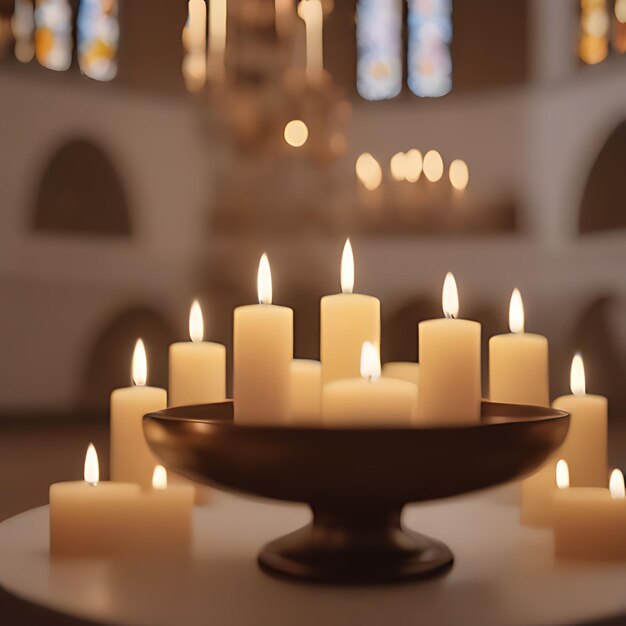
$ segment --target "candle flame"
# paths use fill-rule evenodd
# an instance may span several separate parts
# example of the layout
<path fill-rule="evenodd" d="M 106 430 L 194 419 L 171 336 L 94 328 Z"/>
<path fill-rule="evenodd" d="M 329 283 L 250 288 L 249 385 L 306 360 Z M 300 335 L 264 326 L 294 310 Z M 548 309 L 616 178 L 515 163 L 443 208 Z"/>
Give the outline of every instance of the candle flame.
<path fill-rule="evenodd" d="M 563 459 L 561 459 L 557 462 L 556 469 L 556 484 L 559 489 L 565 489 L 569 488 L 570 484 L 569 470 L 567 462 Z"/>
<path fill-rule="evenodd" d="M 524 332 L 524 310 L 522 298 L 519 289 L 515 288 L 512 293 L 510 301 L 509 312 L 509 327 L 511 332 L 516 334 Z"/>
<path fill-rule="evenodd" d="M 163 490 L 167 488 L 168 481 L 166 469 L 161 465 L 156 465 L 153 472 L 152 483 L 153 489 L 159 490 Z"/>
<path fill-rule="evenodd" d="M 142 386 L 146 385 L 147 379 L 147 358 L 144 344 L 141 338 L 136 341 L 132 359 L 132 379 L 135 386 Z"/>
<path fill-rule="evenodd" d="M 263 253 L 259 264 L 257 280 L 258 298 L 260 304 L 272 304 L 272 283 L 270 266 L 266 253 Z"/>
<path fill-rule="evenodd" d="M 99 464 L 96 450 L 92 442 L 90 443 L 87 449 L 84 466 L 84 481 L 95 487 L 99 481 Z"/>
<path fill-rule="evenodd" d="M 453 319 L 457 317 L 459 312 L 459 302 L 458 291 L 455 279 L 452 273 L 448 272 L 445 277 L 442 294 L 442 305 L 444 314 L 446 318 L 451 318 Z"/>
<path fill-rule="evenodd" d="M 612 499 L 622 499 L 626 498 L 626 492 L 623 473 L 619 469 L 615 469 L 611 472 L 609 484 L 609 488 L 610 494 Z"/>
<path fill-rule="evenodd" d="M 576 396 L 584 396 L 586 393 L 586 386 L 584 366 L 581 354 L 578 351 L 574 356 L 572 361 L 570 373 L 570 386 L 572 393 Z"/>
<path fill-rule="evenodd" d="M 348 237 L 344 245 L 341 262 L 341 288 L 343 293 L 352 293 L 354 285 L 354 259 L 351 244 Z"/>
<path fill-rule="evenodd" d="M 203 341 L 204 331 L 204 325 L 202 311 L 198 300 L 194 300 L 190 309 L 189 320 L 189 332 L 192 343 L 198 343 Z"/>
<path fill-rule="evenodd" d="M 379 379 L 381 374 L 381 365 L 379 351 L 376 345 L 371 342 L 367 341 L 362 344 L 360 366 L 360 373 L 362 378 L 367 379 L 373 382 Z"/>

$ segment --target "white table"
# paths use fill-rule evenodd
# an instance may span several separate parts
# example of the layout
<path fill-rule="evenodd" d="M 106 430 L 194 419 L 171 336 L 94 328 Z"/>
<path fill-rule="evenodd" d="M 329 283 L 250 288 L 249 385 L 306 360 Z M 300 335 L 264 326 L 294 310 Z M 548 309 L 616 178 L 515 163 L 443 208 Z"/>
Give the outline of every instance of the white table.
<path fill-rule="evenodd" d="M 305 506 L 267 503 L 217 493 L 212 506 L 195 510 L 195 542 L 192 559 L 188 566 L 153 563 L 140 566 L 102 562 L 78 562 L 50 563 L 48 552 L 48 507 L 37 508 L 0 523 L 0 585 L 20 598 L 68 614 L 106 623 L 151 626 L 247 626 L 255 623 L 270 626 L 310 626 L 387 624 L 398 626 L 406 624 L 445 625 L 566 624 L 626 614 L 626 564 L 554 563 L 550 532 L 520 528 L 513 487 L 407 508 L 404 519 L 406 525 L 447 542 L 457 559 L 451 573 L 440 579 L 394 586 L 350 587 L 311 586 L 274 579 L 260 572 L 254 560 L 263 543 L 305 524 L 310 516 Z"/>

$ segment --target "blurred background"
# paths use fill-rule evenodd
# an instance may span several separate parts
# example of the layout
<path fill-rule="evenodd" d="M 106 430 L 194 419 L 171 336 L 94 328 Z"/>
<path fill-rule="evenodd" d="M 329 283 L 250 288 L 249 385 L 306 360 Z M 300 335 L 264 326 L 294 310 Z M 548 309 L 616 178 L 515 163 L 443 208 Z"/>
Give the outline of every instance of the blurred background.
<path fill-rule="evenodd" d="M 256 268 L 262 251 L 269 253 L 276 303 L 295 307 L 296 357 L 319 358 L 319 297 L 339 290 L 339 264 L 344 238 L 351 236 L 356 262 L 356 290 L 381 297 L 383 316 L 382 360 L 417 359 L 417 321 L 439 315 L 444 273 L 454 271 L 459 287 L 462 316 L 482 321 L 485 346 L 489 336 L 506 331 L 510 290 L 519 286 L 524 297 L 527 330 L 550 337 L 552 395 L 569 393 L 569 364 L 576 349 L 584 354 L 589 392 L 610 397 L 611 461 L 616 465 L 625 453 L 626 421 L 626 0 L 301 0 L 156 0 L 0 0 L 0 496 L 0 518 L 44 501 L 50 481 L 80 476 L 86 443 L 95 439 L 106 471 L 108 397 L 112 388 L 129 385 L 132 348 L 138 336 L 147 344 L 150 384 L 166 386 L 168 343 L 187 338 L 187 314 L 193 297 L 202 302 L 208 339 L 231 345 L 233 306 L 256 301 Z M 18 467 L 25 489 L 10 488 Z"/>

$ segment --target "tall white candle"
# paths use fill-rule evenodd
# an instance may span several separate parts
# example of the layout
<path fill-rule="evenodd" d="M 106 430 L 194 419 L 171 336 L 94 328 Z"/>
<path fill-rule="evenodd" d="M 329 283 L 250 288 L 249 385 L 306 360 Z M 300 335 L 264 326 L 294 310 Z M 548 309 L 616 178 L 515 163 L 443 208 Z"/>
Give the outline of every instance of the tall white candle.
<path fill-rule="evenodd" d="M 362 347 L 360 362 L 360 378 L 331 381 L 324 386 L 322 393 L 322 417 L 324 425 L 338 427 L 358 427 L 377 426 L 406 427 L 412 425 L 415 419 L 417 387 L 414 383 L 390 378 L 380 378 L 381 370 L 378 346 L 366 341 Z"/>
<path fill-rule="evenodd" d="M 459 311 L 459 303 L 456 283 L 452 274 L 447 273 L 444 283 L 442 300 L 445 319 L 429 320 L 419 324 L 419 346 L 420 384 L 418 398 L 418 422 L 428 424 L 438 424 L 474 423 L 479 421 L 481 401 L 480 324 L 473 321 L 456 319 Z"/>
<path fill-rule="evenodd" d="M 148 413 L 165 408 L 167 404 L 167 394 L 164 389 L 146 386 L 147 378 L 147 358 L 143 342 L 140 338 L 136 344 L 132 361 L 132 372 L 133 386 L 114 390 L 111 395 L 110 414 L 110 431 L 111 441 L 110 446 L 111 476 L 114 481 L 136 483 L 147 489 L 151 486 L 153 468 L 157 462 L 144 437 L 143 430 L 143 416 Z"/>
<path fill-rule="evenodd" d="M 571 483 L 575 487 L 606 487 L 608 478 L 607 459 L 607 423 L 608 403 L 606 397 L 586 394 L 584 365 L 580 354 L 576 354 L 573 358 L 570 375 L 571 395 L 559 397 L 553 403 L 554 408 L 569 412 L 571 416 L 569 429 L 565 441 L 559 451 L 559 455 L 568 463 Z"/>
<path fill-rule="evenodd" d="M 320 0 L 301 0 L 298 5 L 298 14 L 305 24 L 306 32 L 306 71 L 307 81 L 312 85 L 319 84 L 323 76 L 323 12 L 322 5 Z"/>
<path fill-rule="evenodd" d="M 380 346 L 380 303 L 378 299 L 371 296 L 353 293 L 354 281 L 354 259 L 350 240 L 346 239 L 341 260 L 341 285 L 342 293 L 323 297 L 320 304 L 321 309 L 320 336 L 320 349 L 322 368 L 322 385 L 337 379 L 359 377 L 361 348 L 364 342 L 368 341 Z"/>
<path fill-rule="evenodd" d="M 293 357 L 293 311 L 289 308 L 272 304 L 272 288 L 270 267 L 267 257 L 264 253 L 260 261 L 257 280 L 259 304 L 238 307 L 234 313 L 234 414 L 236 422 L 259 424 L 286 423 L 289 415 L 291 362 Z"/>

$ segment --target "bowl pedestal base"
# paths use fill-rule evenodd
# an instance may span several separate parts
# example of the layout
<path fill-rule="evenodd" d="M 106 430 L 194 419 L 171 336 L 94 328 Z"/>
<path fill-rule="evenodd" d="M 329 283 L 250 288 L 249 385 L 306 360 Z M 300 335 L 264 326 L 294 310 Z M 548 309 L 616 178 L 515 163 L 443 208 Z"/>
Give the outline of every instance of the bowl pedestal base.
<path fill-rule="evenodd" d="M 258 556 L 259 566 L 269 574 L 312 582 L 354 584 L 395 582 L 421 579 L 441 575 L 449 571 L 453 563 L 453 554 L 445 544 L 416 532 L 403 529 L 400 520 L 401 507 L 387 511 L 360 510 L 356 509 L 342 511 L 313 507 L 313 521 L 309 525 L 267 544 Z"/>

